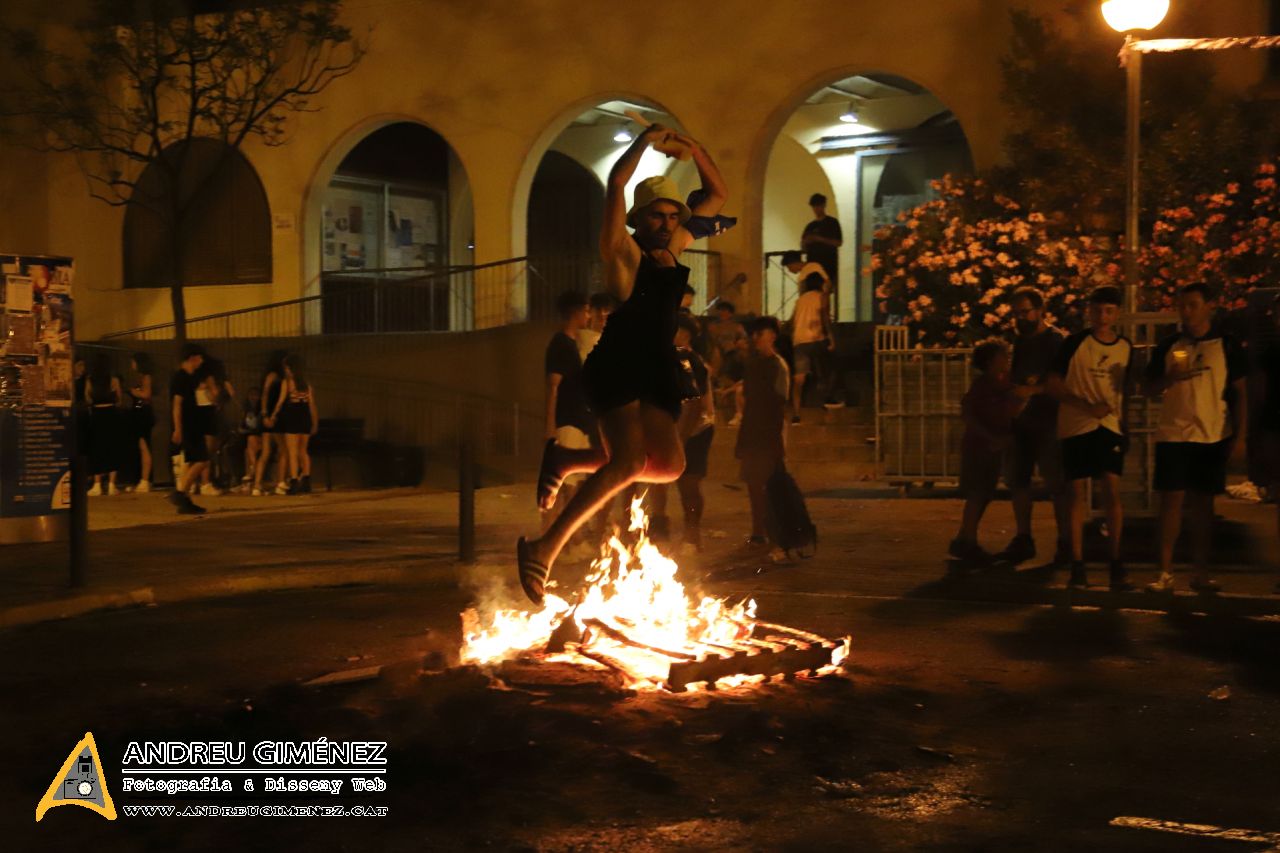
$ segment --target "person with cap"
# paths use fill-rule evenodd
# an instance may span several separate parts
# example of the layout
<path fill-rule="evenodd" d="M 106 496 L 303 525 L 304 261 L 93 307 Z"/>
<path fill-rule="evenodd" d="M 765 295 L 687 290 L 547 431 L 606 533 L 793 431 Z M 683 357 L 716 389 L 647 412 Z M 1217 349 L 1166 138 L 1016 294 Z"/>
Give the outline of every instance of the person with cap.
<path fill-rule="evenodd" d="M 639 135 L 614 165 L 608 179 L 600 241 L 607 288 L 621 301 L 583 367 L 583 380 L 589 406 L 598 417 L 604 447 L 573 450 L 559 447 L 554 440 L 546 442 L 537 487 L 538 506 L 545 510 L 553 506 L 564 477 L 575 472 L 591 474 L 540 538 L 517 541 L 518 579 L 532 602 L 541 605 L 550 571 L 561 550 L 581 525 L 618 493 L 635 483 L 668 483 L 678 480 L 685 468 L 685 457 L 677 425 L 684 399 L 691 395 L 673 339 L 690 270 L 679 263 L 679 256 L 695 238 L 684 225 L 691 216 L 715 217 L 728 196 L 722 177 L 705 149 L 694 140 L 654 123 Z M 647 146 L 660 147 L 673 141 L 690 150 L 707 196 L 692 210 L 681 200 L 674 181 L 662 175 L 645 179 L 636 186 L 631 210 L 625 209 L 625 191 Z"/>
<path fill-rule="evenodd" d="M 801 245 L 807 256 L 807 261 L 819 263 L 827 274 L 830 284 L 833 290 L 838 281 L 838 251 L 843 241 L 842 229 L 837 219 L 826 214 L 827 197 L 819 193 L 814 193 L 808 200 L 815 219 L 807 224 L 802 233 Z"/>

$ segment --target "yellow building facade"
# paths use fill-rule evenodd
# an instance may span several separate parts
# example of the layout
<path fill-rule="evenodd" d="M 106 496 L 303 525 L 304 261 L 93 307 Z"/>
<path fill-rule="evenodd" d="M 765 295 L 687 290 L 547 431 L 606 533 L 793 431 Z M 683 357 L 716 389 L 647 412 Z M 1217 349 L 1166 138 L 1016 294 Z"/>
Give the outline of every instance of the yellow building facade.
<path fill-rule="evenodd" d="M 340 163 L 369 134 L 397 122 L 421 123 L 441 136 L 449 145 L 449 261 L 483 263 L 522 256 L 528 248 L 527 218 L 534 175 L 548 150 L 562 150 L 582 161 L 603 159 L 600 151 L 574 154 L 565 134 L 584 112 L 613 101 L 651 106 L 703 141 L 723 171 L 732 195 L 725 211 L 739 217 L 739 225 L 710 246 L 721 255 L 723 280 L 745 272 L 740 308 L 768 307 L 760 259 L 809 216 L 805 201 L 826 176 L 841 223 L 855 224 L 861 214 L 817 149 L 842 108 L 840 92 L 815 102 L 815 92 L 855 77 L 909 81 L 955 117 L 976 169 L 999 163 L 1007 116 L 1000 100 L 1000 60 L 1008 47 L 1010 2 L 1003 0 L 916 0 L 910 3 L 729 0 L 675 6 L 622 0 L 347 0 L 346 21 L 370 46 L 354 74 L 337 81 L 316 102 L 317 111 L 293 116 L 289 144 L 272 148 L 250 145 L 243 152 L 260 177 L 270 207 L 272 264 L 270 283 L 189 287 L 185 293 L 189 317 L 288 300 L 316 292 L 324 263 L 323 198 Z M 91 199 L 73 160 L 6 147 L 0 169 L 0 250 L 71 255 L 77 261 L 77 336 L 83 338 L 172 320 L 167 290 L 123 287 L 122 211 Z M 1245 35 L 1268 31 L 1268 4 L 1259 0 L 1190 3 L 1177 1 L 1159 36 Z M 1064 17 L 1060 0 L 1017 3 L 1120 45 L 1090 1 Z M 1219 59 L 1222 85 L 1247 89 L 1265 78 L 1265 55 L 1242 53 Z M 514 318 L 511 294 L 477 294 L 475 327 L 498 325 Z M 36 18 L 40 5 L 23 1 L 4 13 L 19 20 Z M 845 247 L 851 275 L 854 237 L 846 225 Z M 808 105 L 818 117 L 797 118 Z"/>

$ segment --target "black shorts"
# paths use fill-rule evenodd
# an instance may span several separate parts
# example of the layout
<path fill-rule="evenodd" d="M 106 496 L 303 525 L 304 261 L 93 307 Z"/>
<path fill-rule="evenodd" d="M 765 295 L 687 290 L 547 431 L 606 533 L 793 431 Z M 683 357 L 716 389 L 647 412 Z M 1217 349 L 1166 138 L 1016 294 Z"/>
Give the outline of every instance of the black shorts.
<path fill-rule="evenodd" d="M 964 448 L 961 455 L 960 490 L 963 497 L 989 500 L 993 497 L 997 487 L 1003 465 L 1003 455 L 1000 451 Z"/>
<path fill-rule="evenodd" d="M 1097 478 L 1105 474 L 1122 475 L 1125 449 L 1125 437 L 1100 426 L 1091 432 L 1067 438 L 1061 440 L 1063 474 L 1068 481 Z"/>
<path fill-rule="evenodd" d="M 199 462 L 207 462 L 210 458 L 205 434 L 199 431 L 199 424 L 183 426 L 183 440 L 180 448 L 187 465 Z"/>
<path fill-rule="evenodd" d="M 715 430 L 713 426 L 704 429 L 687 440 L 684 445 L 684 449 L 686 464 L 682 477 L 690 477 L 703 478 L 707 477 L 709 452 Z"/>
<path fill-rule="evenodd" d="M 1157 442 L 1155 448 L 1155 472 L 1153 485 L 1155 490 L 1175 492 L 1190 491 L 1202 494 L 1214 495 L 1225 491 L 1227 462 L 1230 446 L 1229 440 L 1215 443 L 1181 442 Z"/>

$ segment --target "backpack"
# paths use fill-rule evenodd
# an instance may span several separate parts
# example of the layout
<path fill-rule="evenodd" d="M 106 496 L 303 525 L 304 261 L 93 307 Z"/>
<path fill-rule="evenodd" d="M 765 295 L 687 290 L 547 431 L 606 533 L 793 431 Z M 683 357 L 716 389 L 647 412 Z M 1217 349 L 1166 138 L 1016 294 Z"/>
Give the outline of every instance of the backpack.
<path fill-rule="evenodd" d="M 768 509 L 767 528 L 774 543 L 788 553 L 804 558 L 812 557 L 816 550 L 818 537 L 816 528 L 810 517 L 802 494 L 798 486 L 783 464 L 779 465 L 766 483 L 766 497 Z"/>

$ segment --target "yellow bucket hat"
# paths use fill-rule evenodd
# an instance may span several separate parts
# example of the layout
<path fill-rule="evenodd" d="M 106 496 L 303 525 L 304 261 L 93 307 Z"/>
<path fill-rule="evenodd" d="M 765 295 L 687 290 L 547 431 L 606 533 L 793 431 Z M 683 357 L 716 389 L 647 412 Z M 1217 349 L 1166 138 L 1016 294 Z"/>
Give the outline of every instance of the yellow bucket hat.
<path fill-rule="evenodd" d="M 660 175 L 646 178 L 637 185 L 633 193 L 633 204 L 627 215 L 626 224 L 635 229 L 637 215 L 656 201 L 667 201 L 674 204 L 680 209 L 680 223 L 686 222 L 692 214 L 688 206 L 679 200 L 679 193 L 675 182 L 669 177 Z"/>

